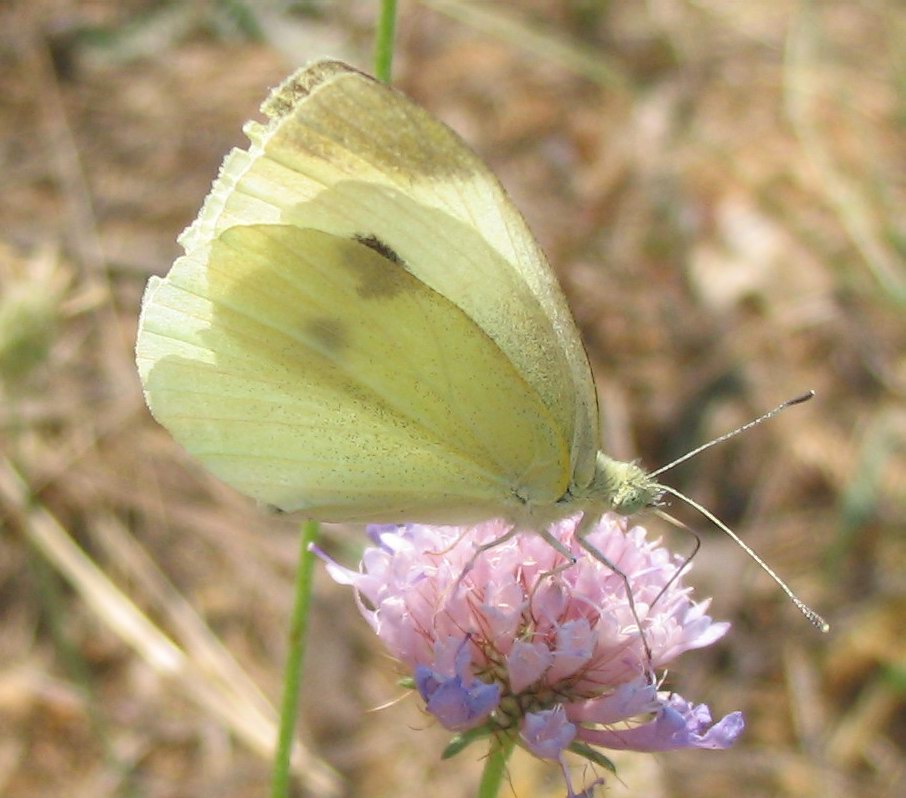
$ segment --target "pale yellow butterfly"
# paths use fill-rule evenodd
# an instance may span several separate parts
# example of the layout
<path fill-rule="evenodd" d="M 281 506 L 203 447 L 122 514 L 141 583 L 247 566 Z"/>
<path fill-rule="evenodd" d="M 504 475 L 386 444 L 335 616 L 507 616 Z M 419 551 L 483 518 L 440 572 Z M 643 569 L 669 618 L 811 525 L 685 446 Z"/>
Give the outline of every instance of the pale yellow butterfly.
<path fill-rule="evenodd" d="M 155 418 L 214 474 L 243 493 L 281 509 L 324 521 L 419 522 L 462 524 L 499 516 L 536 531 L 566 515 L 584 512 L 580 536 L 608 509 L 626 515 L 655 504 L 666 489 L 654 479 L 673 464 L 649 475 L 636 464 L 616 461 L 598 450 L 598 408 L 589 363 L 557 280 L 521 217 L 492 173 L 456 134 L 401 94 L 338 61 L 319 61 L 297 72 L 273 91 L 261 108 L 270 121 L 245 125 L 251 147 L 229 153 L 198 218 L 179 238 L 185 251 L 164 279 L 151 278 L 143 302 L 135 353 L 146 400 Z M 792 596 L 806 615 L 815 614 Z"/>
<path fill-rule="evenodd" d="M 452 131 L 398 92 L 337 61 L 320 61 L 296 73 L 274 90 L 261 108 L 270 122 L 245 126 L 252 146 L 229 154 L 197 220 L 179 237 L 185 252 L 163 280 L 152 277 L 144 297 L 137 344 L 137 364 L 151 412 L 185 448 L 220 478 L 248 496 L 324 521 L 419 521 L 458 523 L 498 516 L 546 521 L 584 509 L 630 513 L 654 501 L 661 489 L 636 465 L 616 462 L 598 451 L 597 397 L 579 334 L 552 271 L 519 214 L 494 176 Z"/>

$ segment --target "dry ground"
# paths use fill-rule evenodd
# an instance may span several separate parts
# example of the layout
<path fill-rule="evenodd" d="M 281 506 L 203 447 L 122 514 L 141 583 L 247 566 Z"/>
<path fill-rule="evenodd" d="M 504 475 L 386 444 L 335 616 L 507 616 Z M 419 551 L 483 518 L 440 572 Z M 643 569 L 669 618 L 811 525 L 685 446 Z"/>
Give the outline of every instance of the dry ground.
<path fill-rule="evenodd" d="M 402 3 L 395 82 L 457 129 L 494 167 L 525 214 L 562 279 L 596 371 L 608 452 L 653 466 L 809 387 L 818 399 L 677 469 L 670 481 L 729 520 L 834 626 L 829 636 L 814 634 L 764 576 L 718 533 L 707 529 L 692 581 L 734 629 L 720 645 L 681 660 L 670 684 L 721 713 L 742 708 L 750 725 L 736 750 L 619 758 L 622 782 L 610 779 L 608 794 L 634 796 L 897 796 L 906 783 L 906 548 L 903 513 L 906 490 L 906 216 L 906 16 L 898 2 L 554 1 L 467 4 L 435 1 Z M 202 473 L 149 418 L 130 357 L 142 286 L 177 255 L 176 235 L 193 218 L 226 149 L 243 141 L 239 127 L 285 72 L 319 54 L 335 54 L 367 68 L 375 2 L 100 2 L 7 0 L 0 7 L 0 789 L 5 796 L 219 796 L 265 795 L 296 543 L 295 523 L 267 515 Z M 345 592 L 320 575 L 303 711 L 306 773 L 315 795 L 452 797 L 472 795 L 480 763 L 471 749 L 452 762 L 437 761 L 446 737 L 408 698 L 373 712 L 401 695 L 394 664 L 378 651 Z M 512 768 L 513 789 L 521 797 L 563 794 L 554 769 L 518 758 Z M 338 555 L 353 561 L 355 533 L 337 531 Z"/>

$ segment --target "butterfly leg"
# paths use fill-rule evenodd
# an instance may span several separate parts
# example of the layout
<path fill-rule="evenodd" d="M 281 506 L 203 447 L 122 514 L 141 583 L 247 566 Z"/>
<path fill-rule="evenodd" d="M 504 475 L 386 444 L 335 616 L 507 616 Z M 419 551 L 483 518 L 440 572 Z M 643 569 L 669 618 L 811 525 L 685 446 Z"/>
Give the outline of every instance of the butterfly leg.
<path fill-rule="evenodd" d="M 554 578 L 564 571 L 575 565 L 577 558 L 562 542 L 557 539 L 545 528 L 541 528 L 535 531 L 544 541 L 564 557 L 565 561 L 559 565 L 541 574 L 535 584 L 529 597 L 529 605 L 533 601 L 535 592 L 541 585 L 543 580 L 549 578 Z"/>
<path fill-rule="evenodd" d="M 649 669 L 653 670 L 653 656 L 639 616 L 629 578 L 627 574 L 615 563 L 607 557 L 594 546 L 586 540 L 586 536 L 591 533 L 597 520 L 596 516 L 586 512 L 580 522 L 576 530 L 575 537 L 580 546 L 592 557 L 607 567 L 622 580 L 625 590 L 630 611 L 637 626 Z"/>
<path fill-rule="evenodd" d="M 464 567 L 453 587 L 458 589 L 466 575 L 471 571 L 479 557 L 485 552 L 507 542 L 522 531 L 518 526 L 515 525 L 502 535 L 476 548 L 472 556 Z M 448 550 L 459 543 L 464 537 L 465 533 L 460 537 L 444 551 Z"/>
<path fill-rule="evenodd" d="M 508 541 L 517 534 L 524 532 L 528 534 L 538 534 L 554 549 L 565 558 L 565 562 L 542 574 L 536 583 L 533 592 L 541 583 L 544 578 L 556 576 L 576 563 L 576 558 L 572 553 L 562 542 L 558 540 L 546 529 L 527 531 L 516 525 L 503 535 L 477 548 L 464 569 L 457 582 L 457 587 L 461 580 L 471 569 L 479 556 L 485 552 Z"/>
<path fill-rule="evenodd" d="M 542 574 L 542 577 L 554 577 L 571 567 L 576 563 L 577 559 L 567 546 L 557 539 L 546 529 L 543 528 L 536 531 L 542 538 L 549 545 L 565 558 L 565 562 Z"/>

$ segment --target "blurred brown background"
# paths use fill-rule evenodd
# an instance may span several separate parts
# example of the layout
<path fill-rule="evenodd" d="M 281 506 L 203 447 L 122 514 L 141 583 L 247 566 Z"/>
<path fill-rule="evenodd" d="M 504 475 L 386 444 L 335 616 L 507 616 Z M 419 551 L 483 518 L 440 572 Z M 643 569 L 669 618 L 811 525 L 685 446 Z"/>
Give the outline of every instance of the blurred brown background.
<path fill-rule="evenodd" d="M 655 466 L 810 387 L 817 399 L 678 468 L 668 479 L 730 522 L 834 627 L 826 637 L 812 631 L 780 593 L 728 540 L 680 507 L 673 508 L 706 538 L 691 580 L 733 630 L 717 647 L 681 658 L 668 684 L 720 715 L 741 708 L 749 727 L 734 751 L 617 756 L 622 782 L 610 777 L 608 794 L 620 796 L 897 796 L 906 794 L 906 550 L 903 511 L 906 488 L 906 216 L 906 15 L 897 1 L 829 2 L 682 0 L 401 3 L 395 82 L 459 131 L 500 175 L 557 269 L 586 342 L 601 396 L 606 451 Z M 7 0 L 0 8 L 0 794 L 7 796 L 264 796 L 297 541 L 295 522 L 267 515 L 199 471 L 145 412 L 131 358 L 137 311 L 146 277 L 165 272 L 228 147 L 245 143 L 240 128 L 272 86 L 298 64 L 327 53 L 369 69 L 376 2 L 100 2 Z M 465 797 L 474 794 L 481 750 L 438 761 L 447 735 L 419 711 L 415 701 L 396 686 L 397 669 L 375 646 L 348 593 L 319 576 L 302 713 L 312 795 Z M 518 798 L 564 794 L 557 769 L 517 756 L 510 775 Z M 354 563 L 356 535 L 339 530 L 336 555 Z"/>

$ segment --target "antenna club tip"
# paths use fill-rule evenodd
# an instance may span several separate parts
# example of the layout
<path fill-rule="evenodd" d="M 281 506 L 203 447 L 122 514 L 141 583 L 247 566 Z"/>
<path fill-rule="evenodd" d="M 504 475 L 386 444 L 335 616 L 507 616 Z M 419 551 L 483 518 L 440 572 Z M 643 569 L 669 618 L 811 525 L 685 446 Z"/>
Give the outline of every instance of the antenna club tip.
<path fill-rule="evenodd" d="M 816 394 L 815 390 L 810 389 L 798 396 L 791 399 L 786 402 L 786 406 L 794 405 L 806 402 L 813 398 Z"/>
<path fill-rule="evenodd" d="M 803 604 L 797 604 L 797 605 L 807 619 L 816 629 L 822 633 L 828 633 L 830 629 L 830 624 L 819 614 L 810 608 Z"/>

